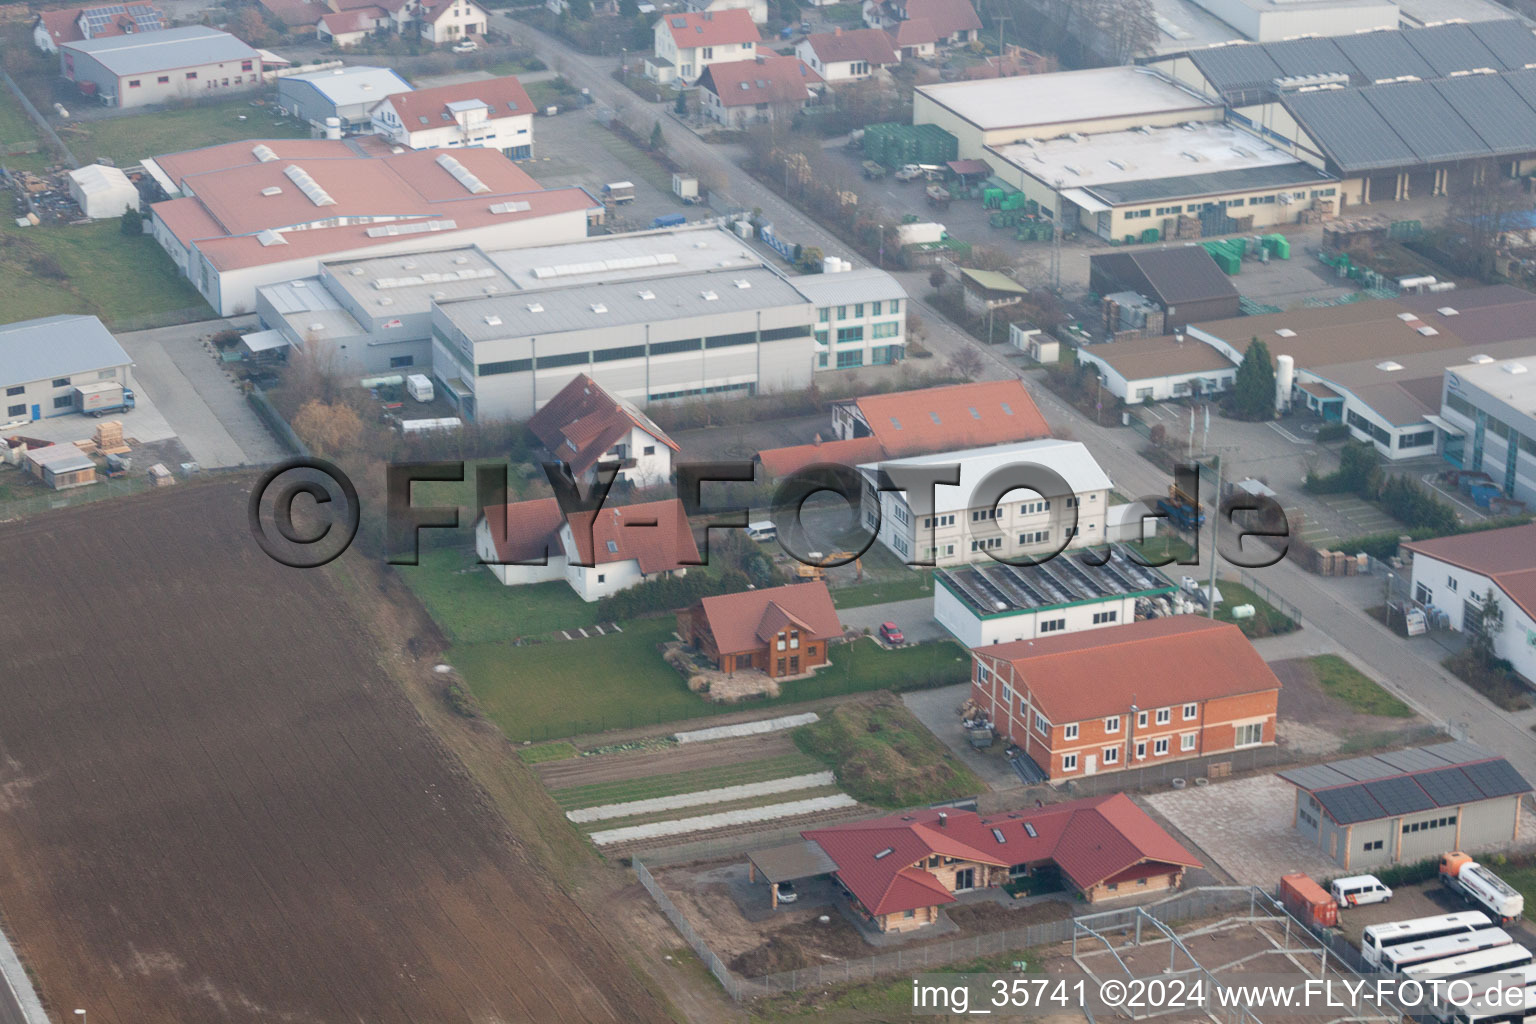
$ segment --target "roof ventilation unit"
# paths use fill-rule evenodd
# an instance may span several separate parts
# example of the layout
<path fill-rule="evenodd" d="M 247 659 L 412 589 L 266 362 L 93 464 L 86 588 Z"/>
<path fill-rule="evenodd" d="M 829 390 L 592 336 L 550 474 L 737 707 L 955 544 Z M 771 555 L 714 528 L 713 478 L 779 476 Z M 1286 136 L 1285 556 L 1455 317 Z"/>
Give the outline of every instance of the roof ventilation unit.
<path fill-rule="evenodd" d="M 701 298 L 706 301 L 714 301 L 718 299 L 717 293 L 712 290 L 706 290 L 701 293 Z"/>
<path fill-rule="evenodd" d="M 261 245 L 265 247 L 277 245 L 282 245 L 287 244 L 286 240 L 281 233 L 275 230 L 268 229 L 260 232 L 256 236 Z"/>
<path fill-rule="evenodd" d="M 335 200 L 322 188 L 308 172 L 296 165 L 290 164 L 284 170 L 284 174 L 298 186 L 305 195 L 314 205 L 323 207 L 336 204 Z"/>
<path fill-rule="evenodd" d="M 654 292 L 647 290 L 642 290 L 637 293 L 639 298 L 644 301 L 649 301 L 655 298 Z"/>
<path fill-rule="evenodd" d="M 436 159 L 436 163 L 447 171 L 468 191 L 473 194 L 477 194 L 491 191 L 490 187 L 470 171 L 456 158 L 447 154 L 441 154 Z"/>
<path fill-rule="evenodd" d="M 1423 325 L 1417 328 L 1417 332 L 1422 336 L 1429 337 L 1438 335 L 1438 330 L 1429 325 Z"/>
<path fill-rule="evenodd" d="M 1438 308 L 1437 312 L 1444 316 L 1455 316 L 1459 315 L 1459 310 L 1450 306 L 1446 306 Z"/>
<path fill-rule="evenodd" d="M 1507 373 L 1513 375 L 1523 374 L 1527 372 L 1527 368 L 1525 364 L 1518 362 L 1509 362 L 1502 365 L 1502 369 Z"/>
<path fill-rule="evenodd" d="M 268 146 L 264 144 L 256 144 L 252 149 L 252 154 L 258 162 L 264 163 L 274 161 L 278 159 L 277 154 Z"/>
<path fill-rule="evenodd" d="M 349 274 L 352 276 L 362 276 L 365 272 L 364 268 L 356 266 L 349 269 Z"/>
<path fill-rule="evenodd" d="M 280 186 L 269 186 L 262 189 L 260 194 L 264 196 L 273 196 L 281 194 L 283 190 Z"/>
<path fill-rule="evenodd" d="M 527 211 L 531 209 L 531 204 L 524 201 L 510 201 L 493 204 L 489 207 L 490 212 L 498 214 L 506 214 Z"/>
<path fill-rule="evenodd" d="M 484 323 L 489 326 L 499 326 L 503 323 L 499 316 L 493 314 L 484 316 Z"/>
<path fill-rule="evenodd" d="M 1477 364 L 1481 365 L 1490 363 L 1494 361 L 1493 357 L 1485 354 L 1475 354 L 1468 359 L 1469 363 Z"/>
<path fill-rule="evenodd" d="M 1376 364 L 1376 369 L 1386 372 L 1395 372 L 1403 369 L 1402 364 L 1389 360 Z"/>
<path fill-rule="evenodd" d="M 748 289 L 752 287 L 751 282 L 745 279 L 739 279 L 734 282 L 736 287 L 739 289 Z"/>
<path fill-rule="evenodd" d="M 544 307 L 539 302 L 527 303 L 526 309 L 530 313 L 540 313 L 544 311 Z"/>
<path fill-rule="evenodd" d="M 1296 333 L 1294 330 L 1287 328 L 1281 328 L 1274 331 L 1277 336 L 1284 338 L 1289 338 L 1296 337 Z"/>
<path fill-rule="evenodd" d="M 606 305 L 601 303 L 595 303 L 590 306 L 591 312 L 598 314 L 606 313 L 608 309 Z"/>
<path fill-rule="evenodd" d="M 454 257 L 453 262 L 456 265 L 463 265 L 468 263 L 469 261 L 468 257 L 464 255 L 461 255 Z"/>

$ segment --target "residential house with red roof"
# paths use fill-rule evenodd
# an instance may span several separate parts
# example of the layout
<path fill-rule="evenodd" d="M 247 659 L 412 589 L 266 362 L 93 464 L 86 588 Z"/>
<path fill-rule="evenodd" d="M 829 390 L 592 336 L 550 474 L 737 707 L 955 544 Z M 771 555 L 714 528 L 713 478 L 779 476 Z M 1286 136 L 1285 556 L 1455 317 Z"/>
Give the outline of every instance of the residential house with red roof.
<path fill-rule="evenodd" d="M 727 10 L 667 14 L 658 20 L 653 28 L 654 54 L 645 58 L 645 75 L 658 83 L 679 82 L 692 85 L 710 65 L 719 63 L 738 62 L 755 58 L 761 37 L 749 11 L 733 9 Z"/>
<path fill-rule="evenodd" d="M 679 634 L 723 672 L 758 671 L 776 679 L 809 674 L 828 662 L 828 643 L 841 637 L 843 632 L 826 584 L 819 580 L 706 598 L 677 614 Z"/>
<path fill-rule="evenodd" d="M 422 39 L 437 44 L 446 45 L 466 39 L 474 39 L 486 35 L 489 19 L 488 11 L 473 0 L 414 0 L 411 6 L 419 35 Z"/>
<path fill-rule="evenodd" d="M 39 13 L 33 28 L 34 44 L 45 53 L 56 53 L 62 44 L 84 40 L 157 31 L 167 27 L 167 22 L 162 12 L 147 0 L 137 0 L 128 3 L 90 7 L 79 7 L 43 10 Z"/>
<path fill-rule="evenodd" d="M 1116 793 L 987 817 L 959 809 L 927 809 L 801 833 L 825 858 L 803 858 L 813 871 L 831 861 L 833 877 L 848 895 L 854 911 L 882 932 L 908 931 L 937 923 L 942 907 L 958 902 L 962 895 L 1037 875 L 1058 876 L 1062 886 L 1090 903 L 1178 888 L 1186 870 L 1204 866 L 1124 794 Z M 767 878 L 771 886 L 790 879 Z M 755 853 L 751 874 L 757 874 Z"/>
<path fill-rule="evenodd" d="M 396 25 L 391 12 L 380 6 L 370 5 L 322 15 L 314 27 L 317 39 L 340 48 L 355 46 L 373 36 L 386 34 Z"/>
<path fill-rule="evenodd" d="M 617 478 L 639 488 L 663 485 L 671 479 L 672 454 L 681 449 L 669 435 L 629 401 L 614 396 L 586 374 L 579 374 L 540 408 L 528 421 L 528 429 L 540 440 L 552 458 L 567 462 L 575 479 L 589 481 L 595 477 L 599 464 L 617 464 Z"/>
<path fill-rule="evenodd" d="M 514 75 L 462 83 L 420 90 L 399 92 L 386 97 L 372 113 L 373 130 L 393 144 L 416 150 L 473 147 L 494 149 L 515 160 L 531 159 L 533 152 L 533 104 L 521 83 Z"/>
<path fill-rule="evenodd" d="M 583 600 L 592 602 L 659 576 L 685 576 L 689 566 L 701 563 L 682 502 L 676 498 L 624 506 L 605 506 L 597 511 L 563 515 L 553 497 L 488 508 L 476 527 L 476 551 L 505 585 L 545 582 L 563 577 Z M 531 563 L 517 566 L 497 563 Z"/>
<path fill-rule="evenodd" d="M 978 38 L 982 25 L 971 0 L 867 0 L 864 7 L 865 24 L 888 31 L 903 59 L 931 56 L 937 47 L 966 44 Z"/>
<path fill-rule="evenodd" d="M 545 189 L 498 151 L 482 148 L 394 153 L 374 135 L 344 140 L 248 140 L 144 160 L 145 169 L 172 199 L 152 205 L 150 232 L 214 309 L 224 316 L 255 310 L 257 287 L 316 275 L 321 261 L 472 245 L 505 249 L 586 238 L 589 212 L 601 208 L 582 188 Z"/>
<path fill-rule="evenodd" d="M 1086 631 L 993 645 L 973 650 L 972 700 L 988 715 L 996 732 L 1024 752 L 1051 782 L 1225 753 L 1275 743 L 1279 680 L 1236 625 L 1192 615 L 1176 615 Z"/>
<path fill-rule="evenodd" d="M 891 36 L 879 29 L 868 28 L 845 30 L 840 27 L 831 32 L 810 34 L 797 44 L 795 54 L 830 85 L 867 79 L 887 66 L 897 63 L 901 60 L 893 48 Z"/>
<path fill-rule="evenodd" d="M 816 101 L 824 82 L 818 74 L 796 56 L 760 55 L 753 60 L 710 65 L 698 79 L 701 111 L 722 124 L 733 127 L 791 118 L 806 106 Z"/>
<path fill-rule="evenodd" d="M 1411 555 L 1411 597 L 1414 604 L 1444 619 L 1449 628 L 1473 636 L 1481 629 L 1483 617 L 1494 606 L 1502 615 L 1503 627 L 1494 637 L 1494 654 L 1509 661 L 1525 679 L 1536 681 L 1536 523 L 1406 543 L 1401 548 Z"/>

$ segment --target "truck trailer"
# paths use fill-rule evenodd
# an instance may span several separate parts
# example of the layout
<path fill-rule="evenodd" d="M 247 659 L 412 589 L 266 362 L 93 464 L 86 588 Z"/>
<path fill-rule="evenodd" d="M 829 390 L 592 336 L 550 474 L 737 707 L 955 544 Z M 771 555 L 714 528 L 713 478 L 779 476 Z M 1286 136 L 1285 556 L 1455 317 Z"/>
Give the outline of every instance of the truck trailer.
<path fill-rule="evenodd" d="M 1508 925 L 1519 920 L 1523 914 L 1523 896 L 1516 890 L 1486 867 L 1476 862 L 1468 855 L 1459 851 L 1442 854 L 1439 870 L 1440 881 L 1447 887 L 1459 893 L 1471 904 L 1484 910 L 1502 925 Z"/>
<path fill-rule="evenodd" d="M 107 413 L 133 409 L 136 405 L 135 392 L 117 381 L 106 381 L 76 386 L 73 390 L 74 407 L 77 412 L 94 417 L 98 417 Z"/>

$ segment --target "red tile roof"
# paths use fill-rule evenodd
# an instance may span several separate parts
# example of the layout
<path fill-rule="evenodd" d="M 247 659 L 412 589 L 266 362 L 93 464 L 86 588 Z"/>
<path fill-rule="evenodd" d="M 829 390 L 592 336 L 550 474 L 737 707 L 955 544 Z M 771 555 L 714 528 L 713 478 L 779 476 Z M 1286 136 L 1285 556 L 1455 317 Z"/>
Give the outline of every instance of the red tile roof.
<path fill-rule="evenodd" d="M 823 64 L 851 61 L 865 61 L 872 65 L 882 65 L 896 63 L 899 59 L 893 49 L 889 35 L 879 29 L 865 28 L 807 35 L 806 41 Z"/>
<path fill-rule="evenodd" d="M 812 98 L 809 86 L 823 84 L 822 77 L 797 57 L 773 55 L 748 60 L 712 64 L 706 67 L 698 82 L 699 86 L 717 95 L 722 105 L 728 107 L 769 103 L 803 103 Z"/>
<path fill-rule="evenodd" d="M 664 16 L 664 20 L 679 50 L 697 47 L 761 42 L 760 34 L 748 11 L 743 8 L 710 12 L 671 13 Z"/>
<path fill-rule="evenodd" d="M 533 113 L 533 106 L 527 92 L 515 76 L 505 76 L 492 79 L 459 83 L 393 95 L 386 97 L 407 130 L 420 130 L 452 123 L 454 115 L 446 109 L 449 103 L 480 100 L 490 108 L 489 117 L 494 118 Z"/>
<path fill-rule="evenodd" d="M 532 561 L 563 554 L 559 539 L 560 530 L 565 521 L 557 500 L 550 497 L 497 506 L 489 506 L 484 511 L 498 559 L 503 563 Z"/>
<path fill-rule="evenodd" d="M 649 574 L 675 570 L 700 563 L 700 557 L 681 501 L 676 498 L 619 507 L 605 506 L 596 513 L 578 513 L 568 517 L 579 562 L 585 565 L 599 565 L 636 560 L 642 573 Z"/>
<path fill-rule="evenodd" d="M 534 414 L 528 422 L 528 428 L 556 456 L 569 464 L 574 475 L 582 475 L 635 427 L 677 452 L 679 445 L 648 417 L 629 402 L 614 397 L 584 373 L 576 377 Z"/>
<path fill-rule="evenodd" d="M 802 640 L 825 640 L 840 636 L 843 632 L 825 582 L 813 581 L 719 596 L 702 599 L 699 606 L 718 650 L 723 653 L 733 653 L 758 649 L 771 640 L 788 624 L 795 624 L 802 632 Z"/>
<path fill-rule="evenodd" d="M 322 16 L 319 21 L 331 35 L 345 34 L 372 30 L 376 21 L 386 17 L 387 13 L 382 7 L 369 6 L 354 8 Z"/>
<path fill-rule="evenodd" d="M 258 4 L 287 28 L 312 27 L 325 15 L 331 13 L 329 8 L 319 0 L 257 0 Z"/>
<path fill-rule="evenodd" d="M 947 38 L 960 31 L 981 29 L 981 23 L 970 0 L 906 0 L 905 12 L 908 19 L 925 19 L 931 22 L 938 33 L 939 38 Z"/>
<path fill-rule="evenodd" d="M 877 461 L 887 455 L 875 437 L 837 440 L 766 450 L 759 453 L 758 458 L 770 478 L 782 477 L 816 463 L 829 463 L 850 466 Z"/>
<path fill-rule="evenodd" d="M 928 18 L 917 18 L 900 21 L 893 31 L 888 32 L 895 47 L 915 47 L 936 43 L 940 37 L 937 27 Z"/>
<path fill-rule="evenodd" d="M 853 401 L 874 435 L 890 458 L 1033 440 L 1050 436 L 1049 426 L 1021 380 L 977 382 L 862 397 Z"/>
<path fill-rule="evenodd" d="M 1407 543 L 1405 549 L 1488 577 L 1529 615 L 1536 617 L 1536 523 Z"/>
<path fill-rule="evenodd" d="M 1019 687 L 1027 687 L 1041 713 L 1057 725 L 1124 713 L 1133 702 L 1146 710 L 1225 696 L 1279 690 L 1280 681 L 1236 625 L 1193 615 L 1175 615 L 1088 631 L 994 645 L 974 650 L 976 657 L 1011 663 Z"/>
<path fill-rule="evenodd" d="M 838 866 L 837 877 L 872 914 L 881 915 L 953 902 L 953 897 L 934 876 L 917 865 L 926 858 L 937 854 L 1000 867 L 1053 862 L 1076 887 L 1083 890 L 1118 877 L 1135 877 L 1136 869 L 1162 865 L 1170 868 L 1203 866 L 1124 794 L 1117 793 L 984 818 L 968 811 L 930 809 L 800 833 L 818 844 Z"/>
<path fill-rule="evenodd" d="M 38 15 L 54 44 L 82 41 L 85 37 L 78 26 L 82 13 L 104 9 L 101 7 L 73 8 L 45 10 Z M 137 30 L 137 24 L 132 15 L 132 11 L 139 10 L 161 13 L 148 0 L 138 0 L 122 4 L 115 13 L 98 27 L 93 38 L 103 38 L 122 35 Z M 161 14 L 162 25 L 166 21 Z"/>
<path fill-rule="evenodd" d="M 454 8 L 456 0 L 421 0 L 420 15 L 422 20 L 434 23 L 440 19 L 443 14 L 447 13 Z M 467 4 L 472 0 L 466 0 Z"/>

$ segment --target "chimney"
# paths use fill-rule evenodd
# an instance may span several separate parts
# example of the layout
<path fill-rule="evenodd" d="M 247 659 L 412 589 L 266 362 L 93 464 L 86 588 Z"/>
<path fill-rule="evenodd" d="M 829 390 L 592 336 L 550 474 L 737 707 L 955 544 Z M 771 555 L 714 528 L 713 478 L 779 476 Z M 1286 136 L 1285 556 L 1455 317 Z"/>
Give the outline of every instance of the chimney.
<path fill-rule="evenodd" d="M 947 828 L 947 812 L 940 811 L 938 815 L 938 823 L 941 828 Z"/>

